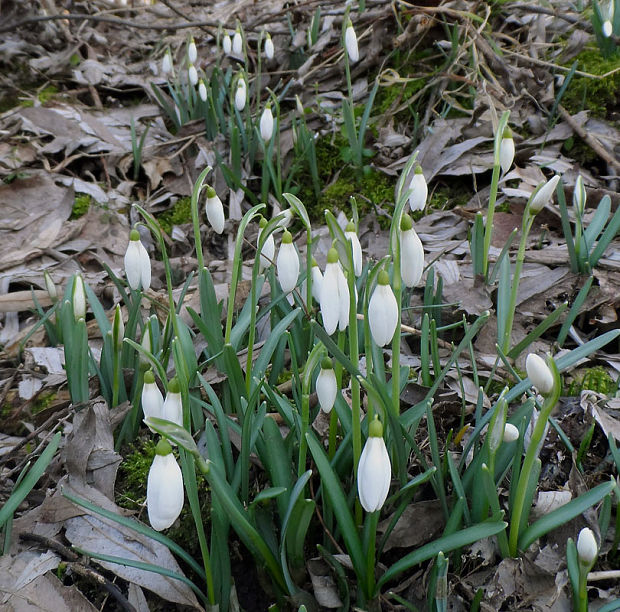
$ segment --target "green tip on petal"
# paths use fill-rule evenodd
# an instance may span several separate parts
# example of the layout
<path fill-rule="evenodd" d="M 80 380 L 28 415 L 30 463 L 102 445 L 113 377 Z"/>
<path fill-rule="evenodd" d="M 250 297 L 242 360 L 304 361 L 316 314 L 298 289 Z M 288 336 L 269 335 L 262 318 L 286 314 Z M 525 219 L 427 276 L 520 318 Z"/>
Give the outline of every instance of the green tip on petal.
<path fill-rule="evenodd" d="M 175 377 L 170 380 L 168 387 L 168 392 L 173 393 L 179 393 L 180 391 L 180 386 L 177 377 Z"/>
<path fill-rule="evenodd" d="M 333 247 L 331 247 L 328 252 L 327 257 L 327 263 L 337 263 L 339 260 L 339 255 L 337 250 Z"/>
<path fill-rule="evenodd" d="M 353 222 L 354 221 L 349 221 L 345 228 L 345 232 L 356 232 L 356 228 Z"/>
<path fill-rule="evenodd" d="M 162 438 L 159 441 L 156 446 L 155 451 L 156 455 L 165 456 L 172 453 L 172 448 L 168 441 Z"/>
<path fill-rule="evenodd" d="M 291 244 L 292 242 L 292 237 L 291 233 L 287 230 L 285 230 L 282 237 L 282 243 L 285 244 Z"/>
<path fill-rule="evenodd" d="M 410 215 L 405 213 L 406 214 L 403 214 L 401 218 L 400 227 L 401 231 L 407 231 L 412 229 L 413 227 L 413 221 Z"/>
<path fill-rule="evenodd" d="M 374 437 L 383 438 L 383 425 L 376 414 L 374 418 L 369 424 L 368 430 L 369 432 L 369 437 Z"/>
<path fill-rule="evenodd" d="M 211 186 L 207 186 L 206 191 L 207 198 L 212 198 L 216 196 L 216 193 L 215 189 Z"/>
<path fill-rule="evenodd" d="M 332 360 L 328 357 L 327 356 L 322 359 L 321 364 L 321 369 L 332 369 L 333 367 Z"/>
<path fill-rule="evenodd" d="M 418 165 L 420 164 L 416 165 L 414 172 L 416 174 L 423 174 L 423 171 L 420 165 Z"/>
<path fill-rule="evenodd" d="M 130 240 L 133 241 L 139 241 L 140 239 L 140 235 L 137 229 L 132 229 L 130 233 Z"/>
<path fill-rule="evenodd" d="M 389 285 L 389 277 L 388 273 L 384 270 L 381 270 L 378 275 L 378 284 L 381 285 Z"/>
<path fill-rule="evenodd" d="M 152 370 L 150 370 L 145 373 L 144 378 L 144 383 L 147 384 L 152 384 L 155 382 L 155 378 L 154 374 Z"/>
<path fill-rule="evenodd" d="M 510 139 L 513 137 L 511 129 L 507 126 L 504 129 L 502 136 L 502 137 L 506 139 Z"/>
<path fill-rule="evenodd" d="M 262 230 L 267 225 L 267 221 L 261 214 L 259 222 L 259 226 Z"/>

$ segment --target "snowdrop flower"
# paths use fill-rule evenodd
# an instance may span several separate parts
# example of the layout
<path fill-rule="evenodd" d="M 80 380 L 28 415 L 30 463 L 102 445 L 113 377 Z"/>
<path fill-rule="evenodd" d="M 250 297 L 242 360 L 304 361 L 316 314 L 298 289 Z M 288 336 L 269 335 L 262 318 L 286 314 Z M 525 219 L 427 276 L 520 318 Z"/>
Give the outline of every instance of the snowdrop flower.
<path fill-rule="evenodd" d="M 157 445 L 154 459 L 148 474 L 147 485 L 147 508 L 150 525 L 157 531 L 161 531 L 170 527 L 176 520 L 180 514 L 184 503 L 184 491 L 182 473 L 174 457 L 170 444 L 164 440 L 160 440 Z"/>
<path fill-rule="evenodd" d="M 190 64 L 194 64 L 196 62 L 197 58 L 197 48 L 193 37 L 191 37 L 187 50 L 188 58 Z"/>
<path fill-rule="evenodd" d="M 354 223 L 352 221 L 347 224 L 344 234 L 346 238 L 351 242 L 353 258 L 354 271 L 355 277 L 360 277 L 362 270 L 362 251 L 359 239 L 357 235 Z"/>
<path fill-rule="evenodd" d="M 260 253 L 259 274 L 274 263 L 273 262 L 275 257 L 275 244 L 273 234 L 270 234 L 266 239 Z M 261 235 L 268 222 L 262 216 L 259 223 L 259 229 L 257 241 L 257 247 L 260 243 Z"/>
<path fill-rule="evenodd" d="M 531 438 L 534 431 L 536 427 L 537 422 L 540 417 L 540 413 L 538 411 L 534 410 L 532 414 L 531 419 L 526 430 L 524 434 L 524 450 L 526 453 L 529 448 L 531 442 Z M 538 456 L 541 450 L 548 433 L 549 427 L 549 423 L 547 419 L 544 429 L 543 434 L 539 443 L 536 450 L 536 456 Z"/>
<path fill-rule="evenodd" d="M 220 198 L 212 187 L 208 186 L 206 190 L 206 204 L 205 206 L 207 218 L 211 226 L 216 233 L 220 234 L 224 231 L 225 218 L 223 205 Z"/>
<path fill-rule="evenodd" d="M 320 304 L 320 300 L 321 292 L 323 281 L 323 276 L 316 260 L 312 258 L 311 272 L 312 284 L 312 295 L 315 301 Z"/>
<path fill-rule="evenodd" d="M 372 337 L 376 344 L 381 347 L 390 343 L 395 333 L 398 322 L 398 306 L 395 297 L 389 284 L 389 278 L 388 273 L 382 269 L 378 276 L 378 283 L 370 299 L 368 310 L 368 320 Z"/>
<path fill-rule="evenodd" d="M 188 78 L 192 86 L 195 86 L 198 82 L 198 74 L 194 64 L 190 64 L 188 70 Z"/>
<path fill-rule="evenodd" d="M 273 59 L 275 50 L 273 42 L 271 37 L 269 33 L 266 33 L 266 36 L 264 44 L 264 51 L 265 57 L 269 60 Z"/>
<path fill-rule="evenodd" d="M 237 110 L 241 112 L 245 108 L 247 95 L 245 79 L 242 77 L 238 79 L 237 84 L 235 96 L 235 105 Z"/>
<path fill-rule="evenodd" d="M 587 527 L 580 530 L 577 542 L 577 551 L 580 563 L 589 567 L 592 567 L 598 554 L 598 546 L 593 531 Z"/>
<path fill-rule="evenodd" d="M 340 331 L 344 331 L 347 327 L 349 322 L 350 302 L 350 297 L 347 279 L 341 266 L 339 263 L 337 271 L 338 273 L 337 279 L 338 285 L 339 309 L 339 314 L 338 327 Z"/>
<path fill-rule="evenodd" d="M 169 49 L 167 49 L 162 60 L 162 70 L 163 74 L 167 74 L 172 73 L 172 60 L 171 53 Z"/>
<path fill-rule="evenodd" d="M 357 473 L 357 484 L 360 503 L 366 512 L 374 512 L 381 509 L 386 499 L 389 490 L 391 479 L 391 465 L 390 460 L 383 437 L 383 426 L 376 415 L 374 419 L 369 425 L 369 435 L 360 457 Z"/>
<path fill-rule="evenodd" d="M 357 62 L 359 59 L 359 53 L 357 37 L 350 18 L 345 31 L 345 45 L 346 51 L 350 61 L 353 63 Z"/>
<path fill-rule="evenodd" d="M 164 398 L 155 381 L 155 378 L 152 370 L 148 370 L 144 376 L 144 382 L 141 397 L 141 403 L 145 420 L 149 417 L 163 418 L 162 416 L 163 412 Z"/>
<path fill-rule="evenodd" d="M 334 247 L 329 249 L 327 256 L 327 262 L 320 291 L 320 296 L 319 300 L 323 323 L 324 328 L 329 335 L 333 334 L 338 326 L 340 315 L 340 302 L 338 277 L 341 272 L 338 253 Z"/>
<path fill-rule="evenodd" d="M 151 262 L 147 251 L 141 241 L 138 230 L 134 229 L 130 233 L 130 240 L 124 258 L 124 264 L 127 281 L 132 290 L 137 290 L 141 287 L 143 291 L 149 290 L 151 282 Z"/>
<path fill-rule="evenodd" d="M 509 423 L 506 423 L 504 428 L 503 439 L 504 442 L 507 443 L 515 441 L 519 438 L 519 432 L 518 428 L 514 425 Z"/>
<path fill-rule="evenodd" d="M 581 218 L 584 212 L 587 196 L 582 176 L 578 175 L 575 185 L 573 195 L 573 206 L 578 217 Z"/>
<path fill-rule="evenodd" d="M 225 54 L 230 55 L 232 48 L 232 42 L 229 34 L 225 33 L 222 39 L 222 48 Z"/>
<path fill-rule="evenodd" d="M 168 390 L 162 407 L 161 418 L 162 418 L 175 423 L 180 426 L 183 426 L 183 412 L 181 395 L 178 380 L 175 376 L 170 381 L 168 385 Z"/>
<path fill-rule="evenodd" d="M 606 0 L 600 4 L 600 9 L 603 20 L 602 29 L 603 36 L 608 38 L 612 36 L 613 30 L 613 25 L 615 4 L 615 0 Z"/>
<path fill-rule="evenodd" d="M 269 103 L 267 103 L 263 112 L 260 119 L 260 131 L 261 137 L 263 141 L 268 142 L 271 138 L 273 133 L 274 121 L 273 115 Z"/>
<path fill-rule="evenodd" d="M 290 293 L 296 286 L 299 274 L 300 265 L 298 255 L 292 240 L 292 235 L 286 229 L 283 234 L 281 243 L 276 262 L 277 275 L 283 292 L 286 294 Z"/>
<path fill-rule="evenodd" d="M 72 293 L 72 301 L 74 317 L 76 321 L 86 318 L 86 300 L 84 282 L 81 275 L 75 275 Z"/>
<path fill-rule="evenodd" d="M 409 200 L 410 209 L 413 213 L 418 210 L 423 210 L 426 204 L 428 193 L 428 187 L 421 167 L 418 163 L 415 168 L 413 177 L 409 185 L 409 189 L 412 190 Z"/>
<path fill-rule="evenodd" d="M 57 302 L 58 296 L 56 287 L 50 274 L 46 271 L 44 271 L 44 280 L 46 289 L 49 297 L 53 304 Z"/>
<path fill-rule="evenodd" d="M 207 101 L 207 90 L 204 82 L 202 78 L 200 80 L 199 78 L 198 91 L 199 95 L 202 101 L 205 102 Z"/>
<path fill-rule="evenodd" d="M 507 125 L 504 130 L 500 144 L 499 159 L 502 172 L 504 175 L 509 170 L 514 160 L 515 152 L 515 146 L 512 132 Z"/>
<path fill-rule="evenodd" d="M 316 384 L 316 391 L 320 407 L 323 412 L 330 413 L 334 405 L 337 395 L 337 382 L 331 359 L 326 356 L 322 361 L 320 371 L 317 377 Z"/>
<path fill-rule="evenodd" d="M 554 383 L 554 378 L 551 370 L 542 358 L 536 354 L 530 353 L 526 359 L 526 371 L 529 378 L 532 383 L 543 396 L 549 395 L 553 391 Z"/>
<path fill-rule="evenodd" d="M 281 228 L 284 229 L 288 228 L 291 224 L 294 217 L 294 214 L 291 208 L 288 208 L 283 210 L 279 213 L 284 215 L 277 225 Z"/>
<path fill-rule="evenodd" d="M 152 339 L 152 326 L 153 324 L 151 320 L 145 325 L 141 341 L 141 346 L 146 352 L 152 353 L 153 346 Z M 148 358 L 140 352 L 138 356 L 140 366 L 145 366 L 149 364 Z M 154 317 L 155 315 L 151 315 Z"/>
<path fill-rule="evenodd" d="M 534 215 L 540 212 L 551 199 L 558 183 L 560 179 L 560 175 L 556 175 L 548 181 L 540 183 L 530 197 L 529 212 Z"/>
<path fill-rule="evenodd" d="M 117 304 L 115 308 L 115 313 L 114 315 L 111 333 L 112 333 L 112 345 L 115 352 L 121 352 L 123 345 L 123 341 L 125 330 L 120 304 Z"/>
<path fill-rule="evenodd" d="M 235 55 L 242 55 L 243 51 L 243 40 L 241 32 L 238 26 L 232 40 L 232 50 Z"/>
<path fill-rule="evenodd" d="M 413 222 L 411 217 L 407 214 L 402 215 L 400 227 L 400 264 L 401 276 L 403 283 L 406 287 L 415 287 L 420 282 L 424 267 L 424 251 L 423 246 L 417 234 L 413 228 Z"/>

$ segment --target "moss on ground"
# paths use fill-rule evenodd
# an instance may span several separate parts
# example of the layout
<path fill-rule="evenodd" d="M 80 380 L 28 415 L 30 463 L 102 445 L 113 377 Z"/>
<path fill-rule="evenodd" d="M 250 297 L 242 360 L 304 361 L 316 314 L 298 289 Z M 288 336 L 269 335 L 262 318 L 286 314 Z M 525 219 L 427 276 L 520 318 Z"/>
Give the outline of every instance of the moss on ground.
<path fill-rule="evenodd" d="M 572 381 L 568 387 L 567 394 L 571 396 L 577 396 L 584 390 L 591 390 L 606 395 L 616 392 L 618 385 L 617 381 L 614 381 L 608 371 L 604 368 L 600 366 L 595 367 L 584 370 L 581 379 Z"/>
<path fill-rule="evenodd" d="M 592 115 L 604 119 L 609 118 L 617 109 L 620 104 L 620 71 L 601 79 L 596 79 L 583 76 L 573 76 L 562 99 L 562 104 L 573 114 L 585 109 L 589 110 Z M 597 48 L 589 47 L 576 56 L 578 70 L 600 76 L 618 68 L 620 58 L 617 54 L 609 58 L 604 58 Z"/>
<path fill-rule="evenodd" d="M 91 196 L 87 194 L 76 194 L 70 218 L 72 220 L 78 219 L 88 212 L 88 211 L 92 202 Z"/>
<path fill-rule="evenodd" d="M 177 200 L 177 201 L 171 208 L 156 216 L 156 217 L 162 228 L 166 233 L 170 234 L 173 226 L 191 222 L 191 197 L 184 197 Z"/>

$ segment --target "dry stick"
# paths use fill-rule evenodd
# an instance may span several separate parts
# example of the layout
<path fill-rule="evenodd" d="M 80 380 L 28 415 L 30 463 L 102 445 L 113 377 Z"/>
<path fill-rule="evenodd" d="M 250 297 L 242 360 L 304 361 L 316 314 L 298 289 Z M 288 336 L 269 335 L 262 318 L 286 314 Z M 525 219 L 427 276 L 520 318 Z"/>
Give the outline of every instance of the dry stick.
<path fill-rule="evenodd" d="M 592 136 L 581 126 L 577 123 L 566 109 L 562 105 L 558 105 L 558 109 L 563 118 L 580 138 L 589 145 L 591 149 L 609 165 L 613 167 L 617 172 L 620 171 L 620 162 L 611 155 L 609 153 L 596 138 Z"/>

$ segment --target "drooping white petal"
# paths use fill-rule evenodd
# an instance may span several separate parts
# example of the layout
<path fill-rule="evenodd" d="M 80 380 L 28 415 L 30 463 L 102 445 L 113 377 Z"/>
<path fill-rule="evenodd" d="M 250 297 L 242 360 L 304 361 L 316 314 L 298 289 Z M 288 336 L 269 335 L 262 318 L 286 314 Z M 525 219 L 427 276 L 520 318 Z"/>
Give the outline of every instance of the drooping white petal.
<path fill-rule="evenodd" d="M 267 105 L 264 110 L 261 116 L 260 121 L 260 130 L 261 138 L 266 142 L 270 140 L 273 134 L 274 120 L 273 115 L 271 109 L 269 105 Z"/>
<path fill-rule="evenodd" d="M 316 381 L 316 391 L 320 407 L 325 413 L 329 413 L 333 408 L 337 395 L 337 382 L 334 369 L 332 368 L 321 368 Z"/>
<path fill-rule="evenodd" d="M 338 325 L 340 314 L 340 304 L 338 279 L 340 271 L 340 265 L 337 261 L 332 263 L 328 262 L 326 266 L 320 291 L 320 308 L 324 327 L 329 336 L 334 333 Z"/>
<path fill-rule="evenodd" d="M 246 85 L 244 79 L 240 79 L 238 82 L 235 95 L 235 105 L 238 111 L 242 112 L 245 107 L 247 94 L 246 89 Z"/>
<path fill-rule="evenodd" d="M 194 65 L 192 64 L 191 63 L 188 69 L 188 77 L 190 82 L 194 87 L 198 82 L 198 74 L 196 69 Z"/>
<path fill-rule="evenodd" d="M 243 41 L 242 36 L 240 30 L 236 30 L 232 40 L 232 50 L 235 55 L 241 55 L 243 51 Z"/>
<path fill-rule="evenodd" d="M 267 59 L 269 60 L 273 59 L 275 50 L 274 48 L 274 44 L 271 38 L 271 36 L 267 35 L 264 45 L 264 52 Z"/>
<path fill-rule="evenodd" d="M 351 242 L 353 258 L 354 269 L 354 273 L 356 277 L 361 276 L 363 264 L 362 259 L 362 251 L 360 242 L 356 232 L 353 228 L 352 230 L 345 230 L 345 237 Z"/>
<path fill-rule="evenodd" d="M 168 74 L 172 72 L 172 60 L 171 55 L 169 50 L 167 50 L 163 57 L 162 62 L 162 70 L 163 74 Z"/>
<path fill-rule="evenodd" d="M 342 269 L 341 265 L 338 265 L 338 274 L 337 278 L 338 282 L 339 310 L 339 316 L 338 327 L 340 331 L 344 331 L 348 326 L 349 322 L 350 304 L 350 294 L 347 279 Z"/>
<path fill-rule="evenodd" d="M 350 23 L 345 30 L 345 46 L 349 59 L 353 64 L 359 60 L 359 53 L 357 37 L 354 28 Z"/>
<path fill-rule="evenodd" d="M 320 304 L 321 297 L 321 293 L 323 281 L 323 276 L 318 265 L 314 265 L 311 267 L 312 287 L 312 296 L 316 302 Z"/>
<path fill-rule="evenodd" d="M 515 146 L 513 138 L 511 134 L 510 137 L 503 137 L 500 143 L 500 150 L 499 154 L 500 162 L 500 166 L 503 174 L 505 174 L 510 168 L 514 160 L 515 152 Z"/>
<path fill-rule="evenodd" d="M 139 246 L 141 241 L 137 240 L 130 240 L 127 250 L 124 257 L 124 264 L 127 281 L 132 290 L 138 290 L 141 281 L 142 271 L 141 254 Z"/>
<path fill-rule="evenodd" d="M 368 310 L 368 316 L 371 333 L 373 339 L 377 345 L 382 347 L 390 343 L 395 333 L 398 322 L 398 308 L 396 300 L 391 288 L 388 284 L 378 284 L 375 289 L 370 299 Z"/>
<path fill-rule="evenodd" d="M 297 283 L 300 268 L 299 257 L 294 245 L 290 242 L 284 242 L 284 238 L 277 255 L 276 265 L 278 280 L 284 293 L 289 293 L 294 289 Z"/>
<path fill-rule="evenodd" d="M 200 79 L 198 88 L 198 92 L 200 97 L 203 102 L 207 102 L 207 90 L 204 81 Z"/>
<path fill-rule="evenodd" d="M 424 267 L 424 248 L 415 230 L 413 228 L 401 232 L 400 265 L 402 281 L 406 287 L 413 287 L 417 286 L 421 279 Z"/>
<path fill-rule="evenodd" d="M 526 359 L 526 369 L 529 379 L 541 394 L 545 395 L 549 393 L 553 390 L 554 380 L 552 372 L 544 360 L 539 356 L 533 353 L 529 353 Z"/>
<path fill-rule="evenodd" d="M 266 239 L 261 251 L 260 256 L 259 271 L 261 272 L 270 266 L 271 266 L 274 261 L 275 257 L 275 242 L 272 233 Z M 259 230 L 258 238 L 259 242 L 262 231 L 263 230 Z"/>
<path fill-rule="evenodd" d="M 225 34 L 222 39 L 222 48 L 225 54 L 229 55 L 231 53 L 232 47 L 232 43 L 231 38 L 229 34 Z"/>
<path fill-rule="evenodd" d="M 223 205 L 220 198 L 212 188 L 208 188 L 205 206 L 206 215 L 209 222 L 214 231 L 219 234 L 223 232 L 225 224 L 225 217 Z"/>
<path fill-rule="evenodd" d="M 145 418 L 152 417 L 163 418 L 163 411 L 164 399 L 162 394 L 155 382 L 149 383 L 144 383 L 142 392 L 141 401 L 144 417 Z"/>
<path fill-rule="evenodd" d="M 162 407 L 162 418 L 173 422 L 181 426 L 183 425 L 183 414 L 181 394 L 177 392 L 171 392 L 169 389 Z"/>
<path fill-rule="evenodd" d="M 391 464 L 383 438 L 371 436 L 367 440 L 359 460 L 357 478 L 358 494 L 362 507 L 368 512 L 373 512 L 379 510 L 385 502 L 391 481 Z"/>
<path fill-rule="evenodd" d="M 409 200 L 410 208 L 412 212 L 419 210 L 423 210 L 425 207 L 428 194 L 428 187 L 423 174 L 419 166 L 417 166 L 412 179 L 408 188 L 412 190 Z"/>
<path fill-rule="evenodd" d="M 192 38 L 189 43 L 187 51 L 190 64 L 194 64 L 196 62 L 197 58 L 197 48 L 194 39 Z"/>
<path fill-rule="evenodd" d="M 149 471 L 147 482 L 147 508 L 150 525 L 157 531 L 161 531 L 170 527 L 176 520 L 180 514 L 183 507 L 184 493 L 182 473 L 172 453 L 165 455 L 155 455 L 153 462 Z"/>
<path fill-rule="evenodd" d="M 536 214 L 541 211 L 544 206 L 552 199 L 553 194 L 560 179 L 560 175 L 556 175 L 548 181 L 540 185 L 532 198 L 530 203 L 529 210 L 532 214 Z"/>

